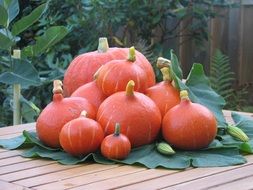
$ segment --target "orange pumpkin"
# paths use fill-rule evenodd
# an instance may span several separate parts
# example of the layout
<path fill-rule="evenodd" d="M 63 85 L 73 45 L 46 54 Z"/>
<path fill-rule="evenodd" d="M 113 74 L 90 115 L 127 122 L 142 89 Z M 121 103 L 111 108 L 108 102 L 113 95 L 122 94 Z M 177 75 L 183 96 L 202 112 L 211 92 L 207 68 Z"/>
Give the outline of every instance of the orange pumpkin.
<path fill-rule="evenodd" d="M 131 145 L 129 140 L 125 135 L 121 134 L 120 133 L 120 126 L 118 123 L 115 125 L 115 129 L 114 134 L 113 134 L 106 136 L 102 142 L 101 147 L 101 152 L 104 157 L 111 159 L 123 159 L 127 157 L 131 150 Z"/>
<path fill-rule="evenodd" d="M 46 106 L 39 116 L 36 123 L 36 130 L 39 138 L 42 142 L 50 147 L 56 148 L 60 147 L 59 138 L 59 134 L 63 126 L 68 122 L 78 117 L 82 110 L 87 110 L 90 118 L 96 118 L 96 113 L 94 108 L 86 99 L 78 97 L 63 98 L 62 92 L 61 81 L 55 79 L 54 83 L 53 96 L 53 101 Z"/>
<path fill-rule="evenodd" d="M 99 38 L 99 41 L 98 50 L 82 54 L 76 57 L 70 64 L 67 69 L 65 73 L 63 82 L 64 86 L 64 93 L 66 96 L 70 96 L 77 88 L 89 82 L 93 81 L 93 76 L 98 69 L 103 65 L 109 61 L 116 59 L 122 59 L 125 57 L 125 53 L 121 50 L 123 48 L 109 48 L 108 43 L 106 38 Z"/>
<path fill-rule="evenodd" d="M 145 94 L 153 100 L 159 108 L 161 112 L 162 117 L 164 116 L 167 111 L 176 105 L 180 103 L 180 98 L 179 91 L 173 86 L 171 82 L 172 82 L 169 71 L 170 72 L 168 67 L 165 67 L 161 69 L 161 70 L 163 74 L 163 81 L 151 87 L 146 90 Z"/>
<path fill-rule="evenodd" d="M 143 94 L 138 92 L 134 92 L 134 81 L 129 81 L 126 88 L 126 92 L 118 92 L 108 97 L 100 106 L 98 110 L 97 116 L 97 120 L 101 125 L 106 135 L 112 134 L 114 131 L 114 127 L 116 123 L 121 123 L 121 132 L 128 137 L 131 143 L 132 147 L 136 147 L 147 144 L 153 142 L 156 138 L 159 132 L 161 124 L 161 116 L 159 108 L 156 105 L 150 98 Z"/>
<path fill-rule="evenodd" d="M 102 128 L 99 123 L 93 120 L 86 117 L 87 113 L 86 111 L 83 111 L 80 117 L 70 121 L 64 125 L 60 133 L 59 140 L 60 138 L 60 143 L 63 149 L 68 153 L 74 156 L 83 156 L 96 151 L 99 148 L 104 137 L 104 134 Z"/>
<path fill-rule="evenodd" d="M 162 133 L 165 140 L 170 144 L 176 148 L 186 150 L 196 150 L 204 148 L 208 146 L 214 139 L 216 135 L 217 131 L 217 127 L 216 120 L 214 116 L 211 111 L 210 111 L 204 106 L 197 103 L 192 103 L 189 98 L 187 91 L 184 90 L 180 92 L 181 100 L 180 104 L 177 105 L 169 110 L 165 115 L 163 119 L 162 129 Z"/>
<path fill-rule="evenodd" d="M 108 96 L 106 96 L 102 93 L 101 89 L 97 87 L 96 81 L 92 81 L 92 82 L 87 83 L 78 88 L 76 91 L 75 90 L 71 96 L 72 97 L 82 97 L 86 99 L 92 104 L 93 104 L 96 109 L 97 110 L 100 105 L 105 99 Z"/>
<path fill-rule="evenodd" d="M 146 73 L 137 63 L 141 61 L 135 57 L 135 51 L 134 47 L 130 47 L 132 48 L 129 48 L 129 54 L 128 59 L 122 60 L 113 60 L 107 63 L 106 65 L 102 66 L 98 73 L 97 82 L 98 85 L 104 94 L 108 96 L 119 91 L 123 91 L 125 88 L 129 80 L 133 80 L 134 81 L 136 85 L 135 87 L 136 91 L 140 92 L 144 92 L 148 87 L 147 80 L 149 76 Z"/>

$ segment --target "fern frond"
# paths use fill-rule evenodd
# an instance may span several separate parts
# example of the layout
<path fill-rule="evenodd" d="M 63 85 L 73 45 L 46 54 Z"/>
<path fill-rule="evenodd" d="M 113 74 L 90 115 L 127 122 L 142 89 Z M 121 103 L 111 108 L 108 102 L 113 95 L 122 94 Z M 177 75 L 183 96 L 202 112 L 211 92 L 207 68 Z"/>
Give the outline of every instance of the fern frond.
<path fill-rule="evenodd" d="M 210 68 L 210 80 L 211 86 L 216 92 L 222 96 L 223 96 L 226 101 L 233 95 L 232 84 L 235 79 L 234 76 L 234 72 L 231 71 L 231 66 L 230 68 L 229 60 L 228 56 L 224 55 L 220 50 L 216 50 L 214 55 L 212 58 Z"/>

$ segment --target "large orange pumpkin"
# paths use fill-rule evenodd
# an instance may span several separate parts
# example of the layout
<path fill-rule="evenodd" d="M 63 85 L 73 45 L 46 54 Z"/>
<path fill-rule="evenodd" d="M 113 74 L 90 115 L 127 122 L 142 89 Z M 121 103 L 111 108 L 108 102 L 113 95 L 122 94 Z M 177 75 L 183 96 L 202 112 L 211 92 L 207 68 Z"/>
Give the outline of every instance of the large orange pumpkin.
<path fill-rule="evenodd" d="M 179 91 L 173 86 L 171 82 L 172 82 L 170 75 L 170 68 L 166 67 L 165 67 L 161 69 L 161 70 L 163 74 L 163 81 L 151 87 L 146 90 L 145 94 L 149 97 L 156 103 L 159 108 L 161 112 L 162 117 L 164 116 L 167 111 L 176 105 L 180 103 L 180 98 Z"/>
<path fill-rule="evenodd" d="M 156 138 L 159 132 L 161 124 L 161 116 L 159 108 L 156 105 L 150 98 L 143 94 L 138 92 L 133 92 L 134 86 L 134 81 L 129 81 L 126 88 L 126 91 L 118 92 L 108 97 L 100 106 L 98 110 L 97 116 L 97 120 L 101 125 L 106 135 L 112 134 L 114 131 L 114 127 L 116 123 L 121 123 L 121 133 L 127 136 L 131 143 L 132 147 L 136 147 L 147 144 L 153 142 Z"/>
<path fill-rule="evenodd" d="M 106 38 L 99 38 L 99 41 L 98 50 L 82 54 L 76 57 L 70 64 L 67 69 L 65 73 L 63 82 L 64 86 L 64 93 L 66 96 L 70 96 L 77 88 L 89 82 L 93 81 L 93 76 L 98 69 L 99 68 L 103 65 L 109 61 L 116 59 L 122 59 L 126 56 L 123 50 L 122 52 L 122 48 L 109 48 L 108 43 Z"/>
<path fill-rule="evenodd" d="M 202 105 L 196 103 L 192 103 L 189 98 L 186 90 L 180 92 L 181 100 L 180 104 L 177 105 L 169 110 L 165 115 L 163 119 L 162 129 L 162 133 L 165 140 L 170 144 L 176 148 L 186 150 L 196 150 L 204 148 L 208 146 L 214 139 L 216 135 L 217 131 L 217 127 L 216 120 L 212 112 Z"/>
<path fill-rule="evenodd" d="M 59 137 L 61 146 L 65 151 L 74 156 L 83 156 L 88 154 L 89 153 L 94 152 L 98 149 L 99 149 L 101 143 L 104 138 L 104 134 L 100 124 L 93 120 L 86 117 L 87 112 L 83 110 L 80 117 L 72 120 L 65 124 L 62 129 Z"/>
<path fill-rule="evenodd" d="M 132 47 L 130 48 L 129 49 L 129 54 L 127 59 L 121 60 L 113 60 L 109 62 L 105 65 L 100 68 L 98 73 L 97 80 L 98 88 L 99 86 L 102 91 L 102 92 L 108 96 L 119 91 L 123 91 L 125 88 L 129 80 L 133 80 L 135 82 L 136 86 L 135 85 L 135 90 L 139 92 L 144 92 L 149 86 L 147 82 L 149 77 L 146 72 L 143 68 L 139 66 L 138 62 L 140 62 L 140 60 L 135 55 L 135 49 L 136 48 Z"/>
<path fill-rule="evenodd" d="M 78 88 L 77 90 L 72 93 L 71 97 L 82 97 L 86 99 L 92 104 L 93 104 L 96 109 L 97 110 L 101 103 L 105 100 L 107 96 L 104 94 L 103 93 L 100 88 L 99 89 L 97 85 L 95 80 L 91 82 L 87 83 Z"/>
<path fill-rule="evenodd" d="M 68 122 L 73 119 L 78 118 L 82 110 L 86 110 L 90 118 L 95 118 L 96 116 L 95 108 L 85 99 L 79 97 L 63 98 L 62 92 L 61 81 L 56 80 L 54 83 L 53 97 L 53 101 L 46 106 L 41 113 L 38 118 L 36 124 L 36 130 L 39 138 L 42 142 L 50 147 L 56 148 L 60 147 L 59 138 L 59 134 L 63 126 Z"/>

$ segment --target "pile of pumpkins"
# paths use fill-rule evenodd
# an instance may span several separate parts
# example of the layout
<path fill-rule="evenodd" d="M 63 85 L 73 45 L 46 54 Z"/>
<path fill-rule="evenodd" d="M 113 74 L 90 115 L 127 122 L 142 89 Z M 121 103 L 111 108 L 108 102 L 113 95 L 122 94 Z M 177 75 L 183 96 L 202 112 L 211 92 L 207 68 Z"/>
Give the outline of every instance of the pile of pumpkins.
<path fill-rule="evenodd" d="M 37 133 L 40 140 L 49 147 L 58 148 L 62 147 L 65 151 L 74 156 L 83 156 L 100 149 L 101 153 L 106 157 L 112 159 L 122 159 L 126 158 L 131 149 L 154 142 L 162 134 L 163 138 L 173 147 L 184 150 L 195 150 L 205 148 L 212 142 L 216 135 L 217 131 L 217 126 L 215 117 L 207 108 L 201 105 L 190 101 L 187 91 L 180 91 L 173 86 L 170 74 L 170 64 L 165 64 L 161 69 L 164 78 L 162 82 L 156 83 L 153 69 L 146 57 L 133 47 L 129 48 L 109 48 L 108 43 L 106 38 L 100 38 L 97 51 L 90 52 L 79 55 L 71 62 L 65 73 L 63 83 L 58 80 L 54 80 L 53 97 L 52 102 L 46 106 L 37 119 L 36 128 Z"/>

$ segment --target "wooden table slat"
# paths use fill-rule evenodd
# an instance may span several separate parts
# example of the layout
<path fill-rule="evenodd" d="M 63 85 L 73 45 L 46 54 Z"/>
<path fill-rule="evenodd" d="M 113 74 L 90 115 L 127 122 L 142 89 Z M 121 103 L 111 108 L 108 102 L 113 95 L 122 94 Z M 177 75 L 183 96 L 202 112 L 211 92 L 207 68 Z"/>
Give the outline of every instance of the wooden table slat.
<path fill-rule="evenodd" d="M 239 178 L 241 179 L 237 180 L 227 183 L 217 186 L 215 186 L 211 188 L 208 189 L 211 190 L 252 190 L 253 188 L 253 176 L 252 176 L 245 178 L 246 177 L 242 178 Z"/>
<path fill-rule="evenodd" d="M 19 134 L 24 130 L 28 130 L 35 129 L 34 126 L 35 128 L 35 123 L 27 123 L 29 124 L 15 125 L 17 126 L 4 127 L 0 128 L 0 136 L 2 136 L 12 134 L 17 134 L 15 133 Z"/>
<path fill-rule="evenodd" d="M 96 175 L 100 172 L 103 171 L 109 171 L 109 172 L 115 168 L 119 168 L 119 165 L 110 165 L 92 164 L 83 164 L 83 165 L 77 168 L 61 171 L 43 175 L 32 177 L 27 178 L 27 179 L 15 181 L 14 183 L 28 187 L 32 187 L 45 184 L 51 184 L 48 186 L 52 185 L 52 187 L 56 187 L 53 185 L 57 185 L 57 183 L 60 183 L 65 180 L 71 181 L 69 180 L 78 178 L 80 180 L 78 181 L 83 181 L 82 179 L 84 175 L 91 175 L 89 176 Z"/>
<path fill-rule="evenodd" d="M 28 190 L 28 188 L 14 184 L 10 183 L 0 180 L 0 190 Z"/>
<path fill-rule="evenodd" d="M 248 177 L 252 175 L 253 168 L 253 164 L 249 165 L 236 168 L 232 170 L 224 171 L 226 172 L 221 172 L 215 175 L 212 175 L 198 179 L 188 182 L 173 186 L 166 188 L 162 189 L 165 190 L 185 190 L 183 189 L 192 190 L 200 190 L 204 188 L 210 188 L 210 187 L 219 185 L 224 183 L 228 183 L 242 178 Z"/>
<path fill-rule="evenodd" d="M 106 170 L 94 173 L 83 175 L 80 176 L 67 179 L 58 181 L 58 182 L 46 184 L 47 185 L 36 186 L 35 188 L 39 190 L 50 189 L 60 189 L 71 188 L 85 184 L 86 184 L 107 179 L 112 178 L 119 176 L 128 175 L 132 173 L 134 173 L 142 171 L 147 170 L 146 168 L 142 167 L 125 166 L 121 166 L 119 167 L 113 168 L 109 170 Z M 17 183 L 20 184 L 24 185 L 24 183 Z"/>

